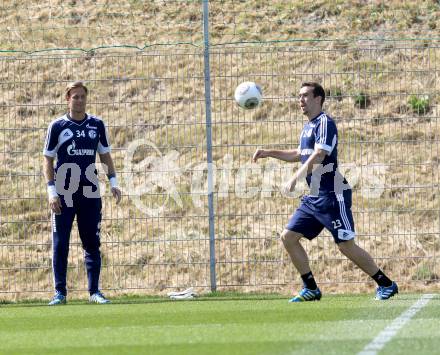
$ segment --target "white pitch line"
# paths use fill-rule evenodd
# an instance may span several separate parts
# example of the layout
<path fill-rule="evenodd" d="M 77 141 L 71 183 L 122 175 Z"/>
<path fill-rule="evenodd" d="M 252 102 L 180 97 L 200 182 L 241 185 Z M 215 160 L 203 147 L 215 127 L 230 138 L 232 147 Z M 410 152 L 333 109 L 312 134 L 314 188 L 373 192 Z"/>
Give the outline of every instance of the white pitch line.
<path fill-rule="evenodd" d="M 381 332 L 369 343 L 365 347 L 358 355 L 377 355 L 380 350 L 389 342 L 390 342 L 400 329 L 414 317 L 430 300 L 436 296 L 435 294 L 425 294 L 416 302 L 408 309 L 398 317 L 394 319 L 394 321 Z"/>

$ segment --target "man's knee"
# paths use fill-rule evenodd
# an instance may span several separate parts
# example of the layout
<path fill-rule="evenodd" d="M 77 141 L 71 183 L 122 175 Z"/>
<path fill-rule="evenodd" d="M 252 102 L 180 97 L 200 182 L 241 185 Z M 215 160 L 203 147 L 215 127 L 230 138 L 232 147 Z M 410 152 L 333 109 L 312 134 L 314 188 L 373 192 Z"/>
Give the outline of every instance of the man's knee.
<path fill-rule="evenodd" d="M 63 255 L 68 253 L 69 249 L 69 245 L 68 238 L 54 238 L 53 243 L 53 251 L 59 255 L 63 254 Z"/>
<path fill-rule="evenodd" d="M 84 238 L 82 241 L 82 246 L 85 251 L 90 254 L 93 254 L 100 253 L 100 242 L 99 238 L 92 238 L 88 239 Z"/>
<path fill-rule="evenodd" d="M 359 248 L 356 244 L 353 238 L 352 240 L 345 241 L 337 244 L 339 249 L 343 254 L 347 256 L 352 254 L 358 250 Z"/>
<path fill-rule="evenodd" d="M 297 232 L 291 231 L 286 229 L 285 228 L 281 234 L 280 238 L 282 242 L 285 246 L 288 245 L 292 245 L 299 242 L 303 235 Z"/>

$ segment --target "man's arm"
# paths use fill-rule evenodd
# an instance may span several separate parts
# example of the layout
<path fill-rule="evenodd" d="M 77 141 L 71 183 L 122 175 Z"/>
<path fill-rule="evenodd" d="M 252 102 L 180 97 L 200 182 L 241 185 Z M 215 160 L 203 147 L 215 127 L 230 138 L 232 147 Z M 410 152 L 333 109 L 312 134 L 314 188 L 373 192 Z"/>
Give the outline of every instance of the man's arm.
<path fill-rule="evenodd" d="M 315 151 L 311 154 L 307 160 L 297 171 L 294 175 L 285 185 L 283 190 L 285 194 L 293 191 L 295 187 L 298 180 L 305 177 L 313 172 L 323 161 L 328 153 L 326 150 L 315 148 Z"/>
<path fill-rule="evenodd" d="M 105 153 L 103 154 L 99 154 L 100 159 L 101 163 L 102 163 L 106 166 L 107 170 L 107 172 L 106 170 L 107 175 L 115 175 L 115 169 L 112 157 L 111 158 L 111 153 Z"/>
<path fill-rule="evenodd" d="M 100 160 L 107 168 L 107 175 L 109 179 L 112 193 L 116 200 L 117 205 L 121 200 L 122 196 L 122 194 L 120 188 L 119 188 L 114 165 L 110 152 L 107 153 L 99 154 Z"/>
<path fill-rule="evenodd" d="M 258 159 L 263 158 L 271 157 L 280 160 L 288 162 L 296 162 L 300 161 L 300 156 L 299 149 L 287 150 L 273 150 L 261 149 L 257 149 L 253 156 L 253 160 L 255 163 Z"/>
<path fill-rule="evenodd" d="M 304 164 L 300 167 L 295 175 L 298 177 L 304 177 L 311 173 L 316 169 L 318 165 L 322 163 L 328 153 L 326 150 L 320 149 L 318 148 L 312 153 Z"/>
<path fill-rule="evenodd" d="M 55 180 L 54 167 L 53 169 L 54 158 L 45 155 L 43 163 L 43 173 L 45 177 L 49 199 L 49 204 L 52 211 L 56 214 L 61 214 L 61 202 L 59 197 L 56 191 L 55 183 L 54 178 Z"/>
<path fill-rule="evenodd" d="M 46 183 L 49 183 L 50 181 L 54 181 L 54 175 L 55 177 L 53 165 L 54 163 L 54 158 L 48 156 L 44 156 L 43 167 L 43 173 L 45 177 Z"/>

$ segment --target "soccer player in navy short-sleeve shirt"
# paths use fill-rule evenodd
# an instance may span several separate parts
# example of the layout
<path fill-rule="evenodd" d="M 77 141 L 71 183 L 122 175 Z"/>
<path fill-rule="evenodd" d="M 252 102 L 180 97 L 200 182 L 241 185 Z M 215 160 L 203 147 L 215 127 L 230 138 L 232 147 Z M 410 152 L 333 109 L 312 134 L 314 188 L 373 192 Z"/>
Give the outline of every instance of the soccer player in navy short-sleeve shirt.
<path fill-rule="evenodd" d="M 270 157 L 289 162 L 302 162 L 301 166 L 293 176 L 285 185 L 283 189 L 286 194 L 293 192 L 298 179 L 305 178 L 310 188 L 310 194 L 303 197 L 299 206 L 288 222 L 280 237 L 295 267 L 300 274 L 304 285 L 301 291 L 289 301 L 296 302 L 320 300 L 322 295 L 311 271 L 307 255 L 299 240 L 305 238 L 310 240 L 318 236 L 321 231 L 325 228 L 330 231 L 337 245 L 342 253 L 376 281 L 378 285 L 376 292 L 376 299 L 383 300 L 388 299 L 398 292 L 397 284 L 388 278 L 379 268 L 369 254 L 355 243 L 355 228 L 351 210 L 352 196 L 351 187 L 339 171 L 337 157 L 338 134 L 335 122 L 328 114 L 322 111 L 322 107 L 325 100 L 325 92 L 320 84 L 313 82 L 302 83 L 299 94 L 299 102 L 302 113 L 307 116 L 309 121 L 305 125 L 301 133 L 299 148 L 291 150 L 277 150 L 257 149 L 253 156 L 255 163 L 258 159 Z"/>
<path fill-rule="evenodd" d="M 118 204 L 121 199 L 121 192 L 118 186 L 113 162 L 110 151 L 110 146 L 105 125 L 101 119 L 86 112 L 88 89 L 82 82 L 78 81 L 68 85 L 65 92 L 69 112 L 51 122 L 48 128 L 44 149 L 44 162 L 43 169 L 46 180 L 52 217 L 53 263 L 55 294 L 48 305 L 57 305 L 66 303 L 67 292 L 66 283 L 70 234 L 73 222 L 76 215 L 79 234 L 84 252 L 85 263 L 88 279 L 88 287 L 90 295 L 90 302 L 104 304 L 109 302 L 99 290 L 99 281 L 101 266 L 100 241 L 101 209 L 101 200 L 95 163 L 97 152 L 100 156 L 100 160 L 107 169 L 112 193 Z M 56 164 L 54 169 L 54 161 L 56 157 Z"/>

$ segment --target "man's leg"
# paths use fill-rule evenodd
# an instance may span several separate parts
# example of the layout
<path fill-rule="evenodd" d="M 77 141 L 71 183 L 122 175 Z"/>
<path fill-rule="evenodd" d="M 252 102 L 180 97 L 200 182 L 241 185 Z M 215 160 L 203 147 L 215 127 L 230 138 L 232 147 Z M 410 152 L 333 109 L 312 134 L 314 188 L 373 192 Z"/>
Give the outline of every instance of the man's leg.
<path fill-rule="evenodd" d="M 397 285 L 388 278 L 376 264 L 368 252 L 356 245 L 354 240 L 355 236 L 354 221 L 351 209 L 352 201 L 352 194 L 351 190 L 345 190 L 343 194 L 335 195 L 334 207 L 328 215 L 325 214 L 319 217 L 324 226 L 332 233 L 334 239 L 342 253 L 362 270 L 375 280 L 379 287 L 376 292 L 377 299 L 387 299 L 398 292 Z"/>
<path fill-rule="evenodd" d="M 379 271 L 379 267 L 378 267 L 369 253 L 355 244 L 354 239 L 350 239 L 352 240 L 345 241 L 337 244 L 341 252 L 349 259 L 357 265 L 357 266 L 371 277 Z"/>
<path fill-rule="evenodd" d="M 316 219 L 312 211 L 303 200 L 299 207 L 290 218 L 281 236 L 281 240 L 289 255 L 293 264 L 300 274 L 303 281 L 304 286 L 297 296 L 294 297 L 289 301 L 296 302 L 318 300 L 321 298 L 321 293 L 317 285 L 313 275 L 310 269 L 309 259 L 303 247 L 300 242 L 300 238 L 304 237 L 310 240 L 318 236 L 324 226 Z"/>
<path fill-rule="evenodd" d="M 85 262 L 88 278 L 88 287 L 90 295 L 92 295 L 99 292 L 99 282 L 101 267 L 100 240 L 101 208 L 101 199 L 83 197 L 81 202 L 78 207 L 77 214 L 77 220 L 79 233 L 84 251 Z"/>
<path fill-rule="evenodd" d="M 339 243 L 338 246 L 342 253 L 372 278 L 378 285 L 376 292 L 376 299 L 381 300 L 386 300 L 398 293 L 398 288 L 397 284 L 388 278 L 376 264 L 368 252 L 356 245 L 353 239 L 351 240 Z"/>
<path fill-rule="evenodd" d="M 62 212 L 58 215 L 52 213 L 52 229 L 53 251 L 53 258 L 52 263 L 54 276 L 55 290 L 65 296 L 67 295 L 66 283 L 70 234 L 75 214 L 73 208 L 68 208 L 62 201 Z"/>
<path fill-rule="evenodd" d="M 320 300 L 321 294 L 310 268 L 308 255 L 299 241 L 304 236 L 300 233 L 285 229 L 282 234 L 281 237 L 282 242 L 290 257 L 293 264 L 300 274 L 303 281 L 304 287 L 299 293 L 290 300 L 290 302 L 296 302 Z"/>
<path fill-rule="evenodd" d="M 309 263 L 309 259 L 307 254 L 300 242 L 300 240 L 303 236 L 302 234 L 292 231 L 285 229 L 281 235 L 281 240 L 290 257 L 291 260 L 295 267 L 301 275 L 307 274 L 311 271 Z"/>

